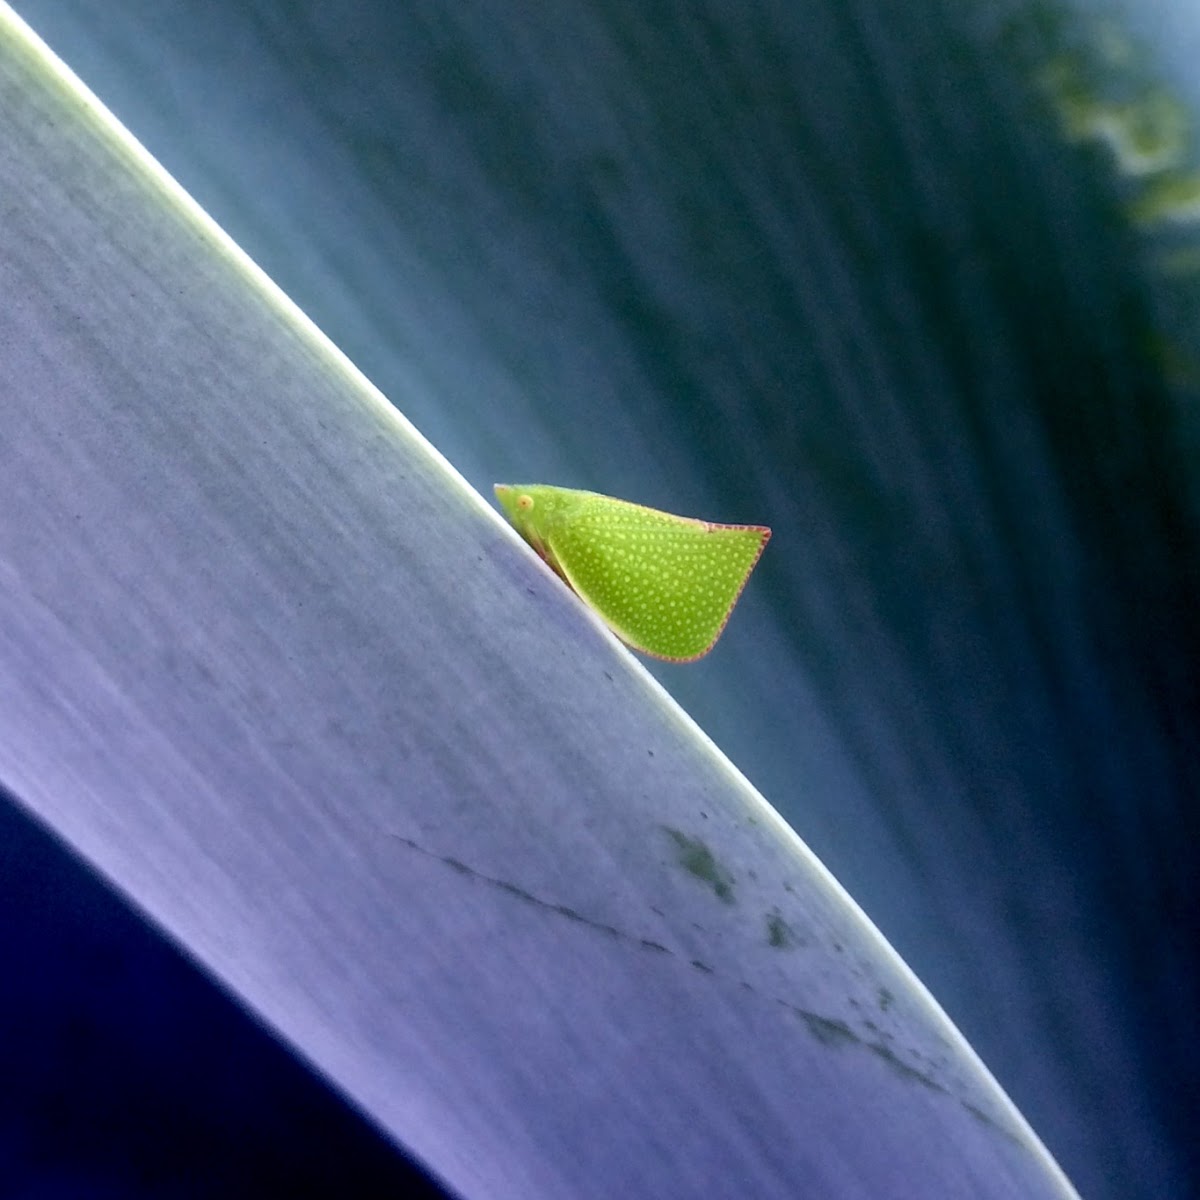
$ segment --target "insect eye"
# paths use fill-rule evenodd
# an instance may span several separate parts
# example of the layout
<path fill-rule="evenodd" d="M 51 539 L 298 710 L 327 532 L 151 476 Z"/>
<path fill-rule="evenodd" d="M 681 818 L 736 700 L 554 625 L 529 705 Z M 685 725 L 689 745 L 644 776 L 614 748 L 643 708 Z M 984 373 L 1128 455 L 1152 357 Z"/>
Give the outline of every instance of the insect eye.
<path fill-rule="evenodd" d="M 533 498 L 526 494 L 522 494 L 517 501 L 517 507 L 524 511 L 527 511 L 533 508 L 534 504 Z"/>

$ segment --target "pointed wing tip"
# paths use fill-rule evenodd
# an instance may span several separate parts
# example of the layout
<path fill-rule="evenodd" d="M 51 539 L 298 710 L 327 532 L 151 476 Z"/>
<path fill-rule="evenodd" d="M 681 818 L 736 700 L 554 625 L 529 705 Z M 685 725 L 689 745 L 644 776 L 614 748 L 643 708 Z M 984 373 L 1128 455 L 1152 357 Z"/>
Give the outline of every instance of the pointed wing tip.
<path fill-rule="evenodd" d="M 773 532 L 769 527 L 757 525 L 743 527 L 748 531 L 752 531 L 759 534 L 756 555 L 747 572 L 747 579 L 753 570 L 771 538 Z"/>

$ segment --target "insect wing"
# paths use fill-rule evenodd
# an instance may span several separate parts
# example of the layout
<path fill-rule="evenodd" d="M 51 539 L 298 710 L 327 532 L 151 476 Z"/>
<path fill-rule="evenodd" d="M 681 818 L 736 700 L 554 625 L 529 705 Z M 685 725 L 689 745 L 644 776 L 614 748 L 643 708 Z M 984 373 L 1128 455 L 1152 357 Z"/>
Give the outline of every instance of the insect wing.
<path fill-rule="evenodd" d="M 643 652 L 668 660 L 687 661 L 704 656 L 716 641 L 771 532 L 763 527 L 712 524 L 670 514 L 592 493 L 558 517 L 548 535 L 549 548 L 568 583 L 597 612 L 624 642 Z"/>

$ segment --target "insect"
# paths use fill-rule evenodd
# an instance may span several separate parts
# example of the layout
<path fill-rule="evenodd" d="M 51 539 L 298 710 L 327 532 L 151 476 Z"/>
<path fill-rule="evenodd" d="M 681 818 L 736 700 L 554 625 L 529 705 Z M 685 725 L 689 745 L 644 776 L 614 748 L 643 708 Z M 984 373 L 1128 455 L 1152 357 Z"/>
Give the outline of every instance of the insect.
<path fill-rule="evenodd" d="M 589 605 L 624 643 L 653 657 L 680 662 L 697 660 L 712 649 L 772 531 L 764 526 L 717 524 L 679 516 L 592 492 L 544 485 L 497 485 L 496 496 L 514 527 L 559 576 Z"/>

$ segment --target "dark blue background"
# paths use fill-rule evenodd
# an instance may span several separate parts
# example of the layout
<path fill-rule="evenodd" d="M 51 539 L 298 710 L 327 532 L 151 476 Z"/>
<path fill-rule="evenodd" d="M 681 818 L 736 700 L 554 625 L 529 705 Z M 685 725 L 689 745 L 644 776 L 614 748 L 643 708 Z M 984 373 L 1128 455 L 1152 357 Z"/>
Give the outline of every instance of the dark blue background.
<path fill-rule="evenodd" d="M 0 879 L 4 886 L 0 929 L 0 1196 L 14 1200 L 104 1200 L 138 1196 L 173 1198 L 387 1196 L 439 1197 L 446 1194 L 302 1065 L 56 841 L 0 794 Z"/>

